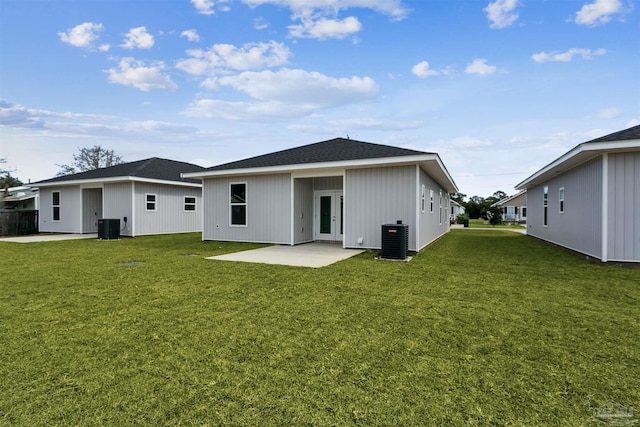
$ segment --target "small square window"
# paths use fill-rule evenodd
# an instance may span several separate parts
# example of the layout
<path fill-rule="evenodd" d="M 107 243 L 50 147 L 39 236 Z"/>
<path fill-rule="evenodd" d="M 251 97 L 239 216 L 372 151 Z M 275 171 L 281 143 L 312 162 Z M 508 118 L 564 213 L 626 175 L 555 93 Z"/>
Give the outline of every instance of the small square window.
<path fill-rule="evenodd" d="M 186 196 L 185 195 L 184 202 L 184 210 L 186 211 L 195 212 L 196 210 L 196 197 Z"/>
<path fill-rule="evenodd" d="M 146 211 L 156 211 L 156 207 L 157 195 L 155 194 L 146 194 L 145 199 L 146 197 Z"/>

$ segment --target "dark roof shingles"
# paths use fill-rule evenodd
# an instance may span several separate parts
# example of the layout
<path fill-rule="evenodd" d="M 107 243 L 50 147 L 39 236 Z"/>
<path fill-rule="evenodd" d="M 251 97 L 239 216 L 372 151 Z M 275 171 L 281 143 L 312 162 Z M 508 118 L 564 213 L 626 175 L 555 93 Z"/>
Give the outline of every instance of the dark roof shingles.
<path fill-rule="evenodd" d="M 640 139 L 640 125 L 637 125 L 630 128 L 619 131 L 588 141 L 586 143 L 605 142 L 616 141 L 629 140 Z"/>
<path fill-rule="evenodd" d="M 392 157 L 430 154 L 425 152 L 341 138 L 329 140 L 258 156 L 215 166 L 205 170 L 209 171 L 268 167 L 302 164 L 332 162 Z"/>
<path fill-rule="evenodd" d="M 133 177 L 171 181 L 190 183 L 200 183 L 200 180 L 188 179 L 183 179 L 180 174 L 184 173 L 200 171 L 206 169 L 200 166 L 188 163 L 158 158 L 154 157 L 148 159 L 116 165 L 109 167 L 72 174 L 41 181 L 38 183 L 47 183 L 86 180 L 95 180 L 119 177 Z"/>

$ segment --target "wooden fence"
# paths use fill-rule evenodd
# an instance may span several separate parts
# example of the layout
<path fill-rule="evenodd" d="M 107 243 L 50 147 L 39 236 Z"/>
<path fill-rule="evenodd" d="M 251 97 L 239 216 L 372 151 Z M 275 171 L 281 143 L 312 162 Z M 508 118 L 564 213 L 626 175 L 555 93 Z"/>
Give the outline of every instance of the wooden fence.
<path fill-rule="evenodd" d="M 36 234 L 38 233 L 38 211 L 36 210 L 21 211 L 9 210 L 0 210 L 0 236 L 10 236 Z"/>

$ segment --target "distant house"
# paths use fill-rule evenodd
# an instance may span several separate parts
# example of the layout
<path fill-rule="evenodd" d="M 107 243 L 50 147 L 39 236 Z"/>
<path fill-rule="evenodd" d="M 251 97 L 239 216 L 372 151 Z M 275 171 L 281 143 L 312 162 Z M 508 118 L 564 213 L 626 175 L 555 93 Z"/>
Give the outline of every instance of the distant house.
<path fill-rule="evenodd" d="M 30 185 L 40 188 L 40 197 L 39 232 L 79 233 L 94 233 L 98 231 L 98 220 L 102 218 L 120 219 L 121 230 L 120 234 L 126 236 L 191 232 L 202 231 L 201 200 L 201 183 L 197 180 L 181 178 L 181 173 L 202 170 L 200 166 L 176 161 L 157 158 L 142 160 L 50 179 L 38 182 Z"/>
<path fill-rule="evenodd" d="M 503 222 L 512 223 L 525 223 L 527 218 L 527 191 L 520 191 L 520 192 L 512 196 L 503 199 L 491 205 L 491 207 L 496 207 L 501 209 Z"/>
<path fill-rule="evenodd" d="M 5 190 L 0 189 L 0 209 L 21 211 L 38 210 L 39 206 L 39 193 L 37 189 L 34 189 L 27 186 L 21 186 L 17 187 L 13 187 Z"/>
<path fill-rule="evenodd" d="M 458 215 L 464 215 L 466 211 L 464 207 L 459 203 L 451 198 L 449 205 L 450 207 L 450 221 L 452 224 L 455 223 L 456 219 Z"/>
<path fill-rule="evenodd" d="M 339 242 L 346 248 L 381 248 L 381 228 L 383 224 L 395 224 L 398 220 L 409 227 L 408 249 L 416 252 L 449 231 L 449 194 L 458 191 L 454 182 L 437 154 L 357 141 L 349 139 L 338 138 L 221 165 L 197 172 L 182 174 L 188 178 L 201 178 L 203 185 L 203 239 L 268 243 L 292 245 L 315 241 L 328 241 Z"/>
<path fill-rule="evenodd" d="M 640 262 L 640 126 L 637 126 L 580 144 L 516 186 L 520 190 L 527 190 L 527 234 L 587 255 L 602 261 Z"/>

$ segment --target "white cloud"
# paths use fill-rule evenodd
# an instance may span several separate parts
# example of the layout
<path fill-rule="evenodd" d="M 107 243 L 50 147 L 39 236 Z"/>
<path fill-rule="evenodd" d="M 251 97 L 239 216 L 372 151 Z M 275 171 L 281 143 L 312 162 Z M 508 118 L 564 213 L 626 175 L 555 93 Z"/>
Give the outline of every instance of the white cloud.
<path fill-rule="evenodd" d="M 90 22 L 85 22 L 74 27 L 65 32 L 59 32 L 58 35 L 62 42 L 69 44 L 76 47 L 93 48 L 93 42 L 99 38 L 98 33 L 104 30 L 103 25 Z"/>
<path fill-rule="evenodd" d="M 559 52 L 555 51 L 550 53 L 542 52 L 532 55 L 532 59 L 536 62 L 542 63 L 545 62 L 568 62 L 572 60 L 574 56 L 580 56 L 586 60 L 592 59 L 595 56 L 600 56 L 606 54 L 606 50 L 602 48 L 594 50 L 582 48 L 573 48 L 563 52 Z"/>
<path fill-rule="evenodd" d="M 418 77 L 423 78 L 439 75 L 441 73 L 438 71 L 430 68 L 430 64 L 426 61 L 422 61 L 414 66 L 412 69 L 412 73 Z"/>
<path fill-rule="evenodd" d="M 374 80 L 368 77 L 335 78 L 316 72 L 309 72 L 298 69 L 283 69 L 277 72 L 267 70 L 259 72 L 244 72 L 238 75 L 221 77 L 218 81 L 218 85 L 230 87 L 246 93 L 255 99 L 313 105 L 317 108 L 343 105 L 370 99 L 378 93 L 378 87 Z"/>
<path fill-rule="evenodd" d="M 194 102 L 184 113 L 188 116 L 237 120 L 265 120 L 271 118 L 290 118 L 308 115 L 319 109 L 335 107 L 362 102 L 373 98 L 379 90 L 374 80 L 368 77 L 334 78 L 318 73 L 292 69 L 284 69 L 277 72 L 267 70 L 259 72 L 248 71 L 237 75 L 218 78 L 215 82 L 217 86 L 231 88 L 249 95 L 255 101 L 243 102 L 230 102 L 214 99 L 201 99 Z"/>
<path fill-rule="evenodd" d="M 486 59 L 478 58 L 480 59 L 476 59 L 466 66 L 465 73 L 470 74 L 476 74 L 484 76 L 494 74 L 497 70 L 497 66 L 488 65 Z"/>
<path fill-rule="evenodd" d="M 395 130 L 416 129 L 423 126 L 425 122 L 419 121 L 404 122 L 392 120 L 383 120 L 371 118 L 348 118 L 350 119 L 330 120 L 328 123 L 345 130 L 376 130 L 380 131 Z"/>
<path fill-rule="evenodd" d="M 336 14 L 341 10 L 352 8 L 367 8 L 389 16 L 394 20 L 402 20 L 408 15 L 409 9 L 405 6 L 401 0 L 241 0 L 247 5 L 254 7 L 266 4 L 270 4 L 289 8 L 293 11 L 298 12 L 304 10 L 308 11 L 313 10 L 317 11 L 322 10 Z"/>
<path fill-rule="evenodd" d="M 611 15 L 621 12 L 622 8 L 622 3 L 618 0 L 596 0 L 591 3 L 586 4 L 576 13 L 575 22 L 581 25 L 594 26 L 607 23 L 611 20 Z"/>
<path fill-rule="evenodd" d="M 602 119 L 611 119 L 616 118 L 622 115 L 622 110 L 619 108 L 615 107 L 611 107 L 599 111 L 596 115 L 597 118 Z"/>
<path fill-rule="evenodd" d="M 260 17 L 255 19 L 254 18 L 253 25 L 254 23 L 254 28 L 258 30 L 262 30 L 268 28 L 269 26 L 269 24 L 264 18 Z"/>
<path fill-rule="evenodd" d="M 199 14 L 210 15 L 214 14 L 213 8 L 215 4 L 214 3 L 213 1 L 209 0 L 191 0 L 191 4 L 192 3 Z"/>
<path fill-rule="evenodd" d="M 145 49 L 150 49 L 154 44 L 154 40 L 153 36 L 147 33 L 146 27 L 142 26 L 140 27 L 132 28 L 125 36 L 124 42 L 121 46 L 127 49 L 132 49 L 136 48 Z"/>
<path fill-rule="evenodd" d="M 195 49 L 186 51 L 191 58 L 181 60 L 177 62 L 176 67 L 192 75 L 211 75 L 231 70 L 237 70 L 241 71 L 258 69 L 283 65 L 287 63 L 291 53 L 287 46 L 274 41 L 266 43 L 249 43 L 239 47 L 228 44 L 215 44 L 209 50 Z"/>
<path fill-rule="evenodd" d="M 289 26 L 289 35 L 296 38 L 313 38 L 322 40 L 329 38 L 334 38 L 341 39 L 358 32 L 362 29 L 362 25 L 356 17 L 351 16 L 342 20 L 336 19 L 330 19 L 324 18 L 314 19 L 306 17 L 300 19 L 303 23 Z"/>
<path fill-rule="evenodd" d="M 189 29 L 191 30 L 186 30 L 181 33 L 179 37 L 184 37 L 188 39 L 189 41 L 194 42 L 199 42 L 201 39 L 199 35 L 195 29 Z"/>
<path fill-rule="evenodd" d="M 490 22 L 490 27 L 498 29 L 505 28 L 512 25 L 518 18 L 518 13 L 516 9 L 518 5 L 518 0 L 497 0 L 491 3 L 484 9 Z"/>
<path fill-rule="evenodd" d="M 113 68 L 104 71 L 108 74 L 109 82 L 128 86 L 132 86 L 143 91 L 148 91 L 152 89 L 175 90 L 179 87 L 167 75 L 163 75 L 161 71 L 164 69 L 164 63 L 160 62 L 155 62 L 150 66 L 145 66 L 142 61 L 138 61 L 133 58 L 125 57 L 120 60 L 119 69 Z"/>
<path fill-rule="evenodd" d="M 640 125 L 640 119 L 633 119 L 626 123 L 626 127 L 624 128 L 628 128 Z"/>

